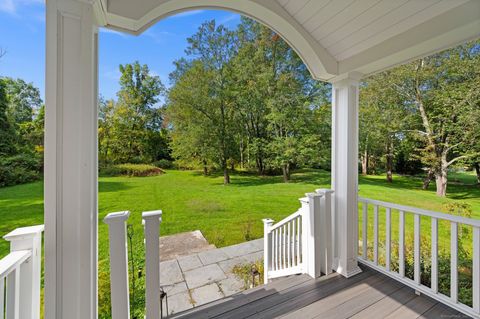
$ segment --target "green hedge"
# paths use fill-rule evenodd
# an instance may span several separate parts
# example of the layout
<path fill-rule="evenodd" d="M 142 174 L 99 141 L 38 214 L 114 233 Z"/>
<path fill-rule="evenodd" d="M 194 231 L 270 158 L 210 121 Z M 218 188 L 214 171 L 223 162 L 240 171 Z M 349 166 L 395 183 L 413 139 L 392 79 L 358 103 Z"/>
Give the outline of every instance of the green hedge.
<path fill-rule="evenodd" d="M 132 164 L 128 163 L 126 164 L 122 164 L 112 165 L 101 169 L 99 174 L 106 176 L 121 176 L 140 177 L 160 175 L 164 173 L 164 171 L 156 166 L 145 164 Z"/>
<path fill-rule="evenodd" d="M 15 156 L 0 158 L 0 187 L 8 186 L 30 182 L 37 180 L 41 177 L 38 158 L 31 154 L 20 154 Z"/>

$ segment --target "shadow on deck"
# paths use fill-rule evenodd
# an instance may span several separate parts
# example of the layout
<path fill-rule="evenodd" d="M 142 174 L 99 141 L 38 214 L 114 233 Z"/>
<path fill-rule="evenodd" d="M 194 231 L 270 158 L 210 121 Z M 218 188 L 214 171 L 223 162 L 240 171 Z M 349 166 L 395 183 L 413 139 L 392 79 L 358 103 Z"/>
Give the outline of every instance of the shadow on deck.
<path fill-rule="evenodd" d="M 257 287 L 221 300 L 207 304 L 186 312 L 178 314 L 172 318 L 193 318 L 197 319 L 208 318 L 236 319 L 241 318 L 299 318 L 303 319 L 314 318 L 397 318 L 401 319 L 416 318 L 470 318 L 424 295 L 416 295 L 414 290 L 366 266 L 362 266 L 363 272 L 357 276 L 347 279 L 335 273 L 315 280 L 306 275 L 299 275 L 277 280 L 267 285 Z"/>

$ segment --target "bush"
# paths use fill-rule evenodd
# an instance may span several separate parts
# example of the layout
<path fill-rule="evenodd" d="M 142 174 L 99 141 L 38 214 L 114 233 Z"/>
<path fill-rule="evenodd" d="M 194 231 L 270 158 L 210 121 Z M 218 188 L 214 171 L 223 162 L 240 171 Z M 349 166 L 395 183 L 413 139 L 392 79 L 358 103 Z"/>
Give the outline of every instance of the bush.
<path fill-rule="evenodd" d="M 164 169 L 171 169 L 175 168 L 175 164 L 171 161 L 166 159 L 162 159 L 153 163 L 153 165 L 159 168 Z"/>
<path fill-rule="evenodd" d="M 142 164 L 117 164 L 119 165 L 114 165 L 106 167 L 101 169 L 100 174 L 108 176 L 121 176 L 140 177 L 160 175 L 165 172 L 161 169 L 152 165 Z"/>
<path fill-rule="evenodd" d="M 40 179 L 40 173 L 39 162 L 38 158 L 33 155 L 29 154 L 21 154 L 13 156 L 4 158 L 0 158 L 0 187 L 8 186 L 30 182 Z"/>

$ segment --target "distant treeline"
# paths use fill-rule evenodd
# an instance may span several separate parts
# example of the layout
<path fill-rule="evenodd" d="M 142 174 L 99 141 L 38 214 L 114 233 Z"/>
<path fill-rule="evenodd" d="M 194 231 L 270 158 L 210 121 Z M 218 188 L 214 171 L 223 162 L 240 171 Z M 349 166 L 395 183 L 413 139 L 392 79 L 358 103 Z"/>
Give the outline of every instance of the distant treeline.
<path fill-rule="evenodd" d="M 163 168 L 173 167 L 202 169 L 206 175 L 213 170 L 222 170 L 225 184 L 230 182 L 230 171 L 236 169 L 256 170 L 260 175 L 281 173 L 288 183 L 291 169 L 303 167 L 329 168 L 331 149 L 331 85 L 312 79 L 306 66 L 282 38 L 266 27 L 244 17 L 233 31 L 212 21 L 204 22 L 195 34 L 189 37 L 185 57 L 175 61 L 168 88 L 146 66 L 136 62 L 120 66 L 120 89 L 115 100 L 99 100 L 99 162 L 102 169 L 123 163 L 150 164 Z M 364 174 L 385 174 L 388 181 L 393 181 L 393 173 L 408 174 L 424 174 L 424 189 L 434 180 L 438 196 L 445 196 L 449 169 L 456 167 L 475 169 L 480 182 L 480 43 L 477 40 L 372 76 L 362 82 L 360 90 L 360 109 L 359 170 Z M 0 186 L 34 180 L 41 173 L 43 153 L 43 107 L 37 89 L 21 80 L 0 79 Z"/>

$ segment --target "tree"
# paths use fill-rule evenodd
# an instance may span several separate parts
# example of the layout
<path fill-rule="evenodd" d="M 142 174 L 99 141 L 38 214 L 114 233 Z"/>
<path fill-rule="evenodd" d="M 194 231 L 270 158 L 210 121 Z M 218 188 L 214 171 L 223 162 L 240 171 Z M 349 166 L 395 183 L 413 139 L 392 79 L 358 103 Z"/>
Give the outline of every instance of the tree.
<path fill-rule="evenodd" d="M 40 92 L 38 88 L 34 87 L 32 83 L 27 83 L 21 79 L 4 78 L 4 82 L 6 86 L 6 93 L 8 96 L 9 103 L 8 112 L 11 119 L 17 126 L 27 122 L 31 122 L 33 119 L 34 113 L 41 107 L 42 103 L 40 96 Z"/>
<path fill-rule="evenodd" d="M 362 174 L 366 175 L 368 172 L 368 159 L 372 154 L 377 154 L 384 159 L 387 182 L 393 182 L 393 175 L 395 156 L 395 150 L 402 140 L 408 138 L 404 133 L 406 124 L 405 120 L 411 112 L 399 94 L 387 82 L 390 76 L 390 73 L 381 73 L 367 79 L 361 87 L 360 110 L 359 123 L 360 121 L 360 149 L 363 150 L 361 155 L 362 161 Z"/>
<path fill-rule="evenodd" d="M 216 152 L 204 151 L 199 152 L 203 156 L 207 156 L 220 167 L 224 175 L 224 184 L 230 184 L 230 178 L 227 164 L 229 159 L 233 157 L 235 137 L 234 106 L 231 93 L 232 83 L 231 79 L 232 71 L 230 61 L 236 53 L 236 46 L 235 33 L 220 25 L 216 27 L 215 20 L 201 24 L 196 34 L 187 39 L 189 45 L 185 52 L 191 60 L 187 64 L 177 62 L 177 66 L 191 65 L 176 71 L 172 76 L 177 82 L 169 94 L 170 108 L 175 109 L 170 112 L 170 116 L 175 132 L 176 126 L 180 126 L 178 114 L 175 108 L 181 108 L 190 109 L 189 113 L 194 117 L 198 117 L 203 126 L 203 132 L 199 126 L 192 125 L 192 131 L 196 131 L 201 137 L 210 136 L 209 145 L 215 148 Z M 180 135 L 174 133 L 173 152 L 178 155 L 186 155 L 185 152 L 179 152 L 179 140 L 174 138 L 192 136 L 191 132 Z M 192 96 L 198 99 L 188 99 Z M 188 129 L 187 125 L 182 127 Z"/>
<path fill-rule="evenodd" d="M 7 84 L 4 78 L 0 78 L 0 156 L 9 156 L 15 153 L 16 149 L 15 147 L 16 141 L 15 131 L 13 125 L 9 119 L 8 114 L 8 109 L 9 103 L 7 95 Z"/>
<path fill-rule="evenodd" d="M 99 133 L 99 147 L 100 159 L 108 163 L 145 162 L 157 161 L 166 152 L 167 142 L 162 129 L 163 117 L 158 104 L 160 96 L 165 90 L 159 77 L 151 74 L 147 65 L 142 65 L 137 61 L 131 64 L 120 65 L 119 69 L 122 74 L 120 80 L 120 89 L 117 94 L 118 102 L 112 100 L 106 101 L 100 100 Z"/>
<path fill-rule="evenodd" d="M 387 72 L 386 80 L 391 88 L 404 98 L 404 104 L 409 106 L 412 111 L 412 120 L 410 129 L 423 144 L 419 157 L 429 169 L 425 183 L 427 187 L 430 179 L 435 178 L 436 182 L 437 196 L 446 196 L 449 166 L 476 157 L 480 152 L 476 143 L 480 135 L 480 125 L 478 119 L 480 115 L 480 94 L 478 88 L 480 81 L 480 42 L 472 42 L 410 63 Z"/>

